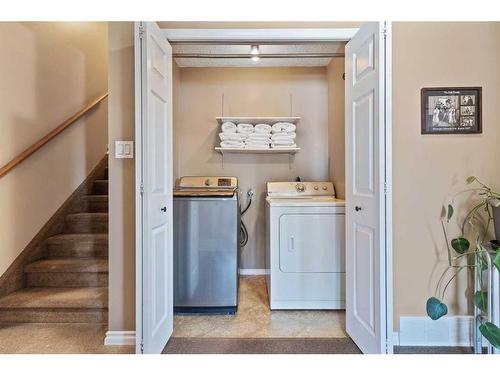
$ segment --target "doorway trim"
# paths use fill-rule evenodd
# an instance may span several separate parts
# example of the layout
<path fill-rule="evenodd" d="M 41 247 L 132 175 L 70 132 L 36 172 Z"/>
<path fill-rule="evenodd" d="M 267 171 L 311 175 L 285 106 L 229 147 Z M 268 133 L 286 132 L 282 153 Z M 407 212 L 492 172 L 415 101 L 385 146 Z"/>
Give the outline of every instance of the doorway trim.
<path fill-rule="evenodd" d="M 356 28 L 307 28 L 301 29 L 293 28 L 259 29 L 233 29 L 163 29 L 163 34 L 171 44 L 180 43 L 240 43 L 249 42 L 266 43 L 313 42 L 334 42 L 349 41 L 356 33 L 360 29 Z"/>
<path fill-rule="evenodd" d="M 256 42 L 261 43 L 308 42 L 330 42 L 337 41 L 348 42 L 357 32 L 359 28 L 303 29 L 290 29 L 163 29 L 163 34 L 170 43 L 233 43 Z M 385 158 L 384 184 L 385 208 L 385 291 L 386 327 L 386 352 L 392 355 L 393 343 L 393 296 L 392 205 L 392 33 L 391 22 L 383 22 L 385 38 L 385 68 L 384 72 L 385 98 L 384 150 Z M 136 290 L 136 335 L 142 334 L 142 263 L 143 231 L 142 220 L 143 213 L 142 206 L 142 170 L 143 166 L 142 155 L 142 116 L 141 109 L 142 87 L 141 82 L 143 73 L 136 63 L 135 70 L 135 98 L 136 102 L 135 125 L 136 158 L 135 162 L 136 192 Z M 135 58 L 137 62 L 141 55 L 140 31 L 140 22 L 135 22 Z M 137 339 L 136 353 L 141 353 L 141 344 Z"/>

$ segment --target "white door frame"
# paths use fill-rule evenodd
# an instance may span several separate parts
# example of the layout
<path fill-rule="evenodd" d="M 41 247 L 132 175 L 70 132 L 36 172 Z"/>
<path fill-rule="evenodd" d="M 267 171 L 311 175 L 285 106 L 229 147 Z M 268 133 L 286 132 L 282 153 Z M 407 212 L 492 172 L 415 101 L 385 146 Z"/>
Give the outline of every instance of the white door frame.
<path fill-rule="evenodd" d="M 296 42 L 341 41 L 348 42 L 357 32 L 358 28 L 333 28 L 329 29 L 164 29 L 163 34 L 169 42 L 241 42 L 249 41 L 256 42 Z M 392 30 L 390 22 L 386 22 L 385 91 L 385 169 L 384 173 L 385 187 L 385 224 L 386 284 L 384 290 L 386 305 L 386 326 L 387 352 L 392 354 L 393 342 L 393 297 L 392 236 L 392 63 Z M 136 142 L 136 268 L 136 334 L 140 333 L 142 321 L 142 200 L 141 196 L 142 164 L 141 134 L 140 127 L 142 114 L 136 105 L 136 126 L 135 130 Z M 136 77 L 135 86 L 136 103 L 141 100 L 141 87 L 139 78 L 141 73 L 136 65 L 135 70 Z M 135 40 L 135 57 L 140 56 L 139 41 Z M 140 351 L 140 346 L 136 350 Z"/>

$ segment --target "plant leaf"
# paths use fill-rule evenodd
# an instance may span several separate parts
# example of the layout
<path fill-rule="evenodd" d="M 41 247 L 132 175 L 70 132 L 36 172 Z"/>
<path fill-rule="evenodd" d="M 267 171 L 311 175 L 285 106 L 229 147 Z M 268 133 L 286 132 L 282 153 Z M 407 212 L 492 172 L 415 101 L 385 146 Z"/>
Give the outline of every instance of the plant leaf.
<path fill-rule="evenodd" d="M 426 310 L 427 314 L 432 320 L 436 320 L 440 318 L 448 313 L 448 309 L 446 305 L 439 300 L 438 298 L 432 297 L 427 300 L 426 306 Z"/>
<path fill-rule="evenodd" d="M 474 176 L 469 176 L 468 178 L 467 176 L 466 183 L 469 184 L 473 183 L 476 179 L 476 177 Z"/>
<path fill-rule="evenodd" d="M 482 334 L 495 348 L 500 349 L 500 328 L 499 328 L 494 324 L 490 322 L 485 322 L 480 325 L 479 329 Z"/>
<path fill-rule="evenodd" d="M 463 254 L 468 251 L 470 247 L 470 243 L 467 239 L 462 237 L 461 237 L 456 238 L 451 240 L 451 245 L 455 251 L 459 254 Z"/>
<path fill-rule="evenodd" d="M 473 296 L 473 304 L 483 312 L 487 312 L 487 304 L 488 296 L 487 292 L 483 291 L 477 291 Z"/>
<path fill-rule="evenodd" d="M 492 261 L 494 265 L 495 265 L 499 272 L 500 272 L 500 249 L 497 249 Z"/>
<path fill-rule="evenodd" d="M 448 204 L 447 213 L 447 221 L 449 222 L 452 216 L 453 216 L 454 210 L 453 206 L 450 204 Z"/>

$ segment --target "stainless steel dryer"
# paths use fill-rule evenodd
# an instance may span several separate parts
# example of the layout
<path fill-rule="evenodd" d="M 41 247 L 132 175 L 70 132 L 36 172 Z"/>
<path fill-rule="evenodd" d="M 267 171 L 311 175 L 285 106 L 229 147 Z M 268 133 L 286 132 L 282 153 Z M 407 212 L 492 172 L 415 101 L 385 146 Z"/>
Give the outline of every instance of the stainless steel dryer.
<path fill-rule="evenodd" d="M 233 314 L 237 311 L 238 289 L 238 264 L 240 217 L 237 189 L 238 185 L 237 177 L 227 177 L 187 176 L 180 179 L 173 193 L 174 210 L 173 215 L 174 241 L 174 309 L 175 313 L 224 314 Z"/>

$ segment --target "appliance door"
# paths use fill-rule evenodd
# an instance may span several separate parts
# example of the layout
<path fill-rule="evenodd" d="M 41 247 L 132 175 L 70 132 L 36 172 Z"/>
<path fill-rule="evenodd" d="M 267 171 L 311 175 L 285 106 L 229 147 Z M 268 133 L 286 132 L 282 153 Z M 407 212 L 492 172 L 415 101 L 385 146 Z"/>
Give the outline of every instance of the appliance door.
<path fill-rule="evenodd" d="M 322 273 L 345 272 L 344 248 L 345 218 L 344 214 L 326 214 L 305 213 L 301 214 L 285 214 L 280 217 L 279 265 L 282 272 L 287 273 L 303 272 L 310 273 Z"/>
<path fill-rule="evenodd" d="M 237 273 L 238 239 L 239 228 L 238 221 L 238 207 L 236 198 L 219 198 L 175 197 L 174 202 L 174 307 L 224 307 L 237 305 Z"/>

